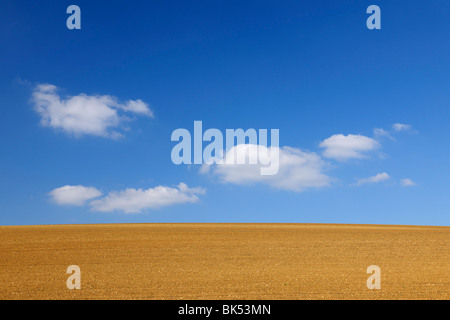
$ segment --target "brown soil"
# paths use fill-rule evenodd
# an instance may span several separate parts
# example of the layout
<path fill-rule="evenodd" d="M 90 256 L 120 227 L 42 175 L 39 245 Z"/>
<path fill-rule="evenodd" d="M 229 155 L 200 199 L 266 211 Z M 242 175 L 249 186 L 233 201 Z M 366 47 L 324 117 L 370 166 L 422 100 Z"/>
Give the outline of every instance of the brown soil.
<path fill-rule="evenodd" d="M 118 224 L 114 225 L 17 226 L 0 227 L 0 299 L 297 299 L 450 299 L 450 227 L 290 224 Z M 367 269 L 371 264 L 381 267 L 381 290 L 370 290 L 366 287 Z M 69 290 L 66 286 L 68 265 L 78 265 L 81 269 L 81 290 Z"/>

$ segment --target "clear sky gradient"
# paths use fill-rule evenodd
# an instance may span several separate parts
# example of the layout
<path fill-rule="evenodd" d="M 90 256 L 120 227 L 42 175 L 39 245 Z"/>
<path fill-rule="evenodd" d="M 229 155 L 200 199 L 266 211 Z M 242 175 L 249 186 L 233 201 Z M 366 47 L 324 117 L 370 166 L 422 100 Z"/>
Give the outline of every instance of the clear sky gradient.
<path fill-rule="evenodd" d="M 270 1 L 15 1 L 0 3 L 0 225 L 161 222 L 267 222 L 450 225 L 450 40 L 450 1 L 352 1 L 348 0 Z M 280 145 L 302 153 L 293 168 L 300 168 L 303 156 L 313 160 L 302 171 L 266 181 L 241 181 L 238 174 L 230 183 L 217 171 L 203 172 L 198 165 L 174 165 L 171 160 L 171 133 L 178 128 L 193 130 L 194 120 L 202 120 L 204 129 L 280 129 Z M 68 30 L 66 9 L 71 3 L 81 7 L 81 30 Z M 372 4 L 381 7 L 381 31 L 366 28 L 367 7 Z M 305 184 L 303 175 L 313 172 L 326 178 L 324 185 Z M 77 193 L 55 197 L 63 186 L 78 186 L 85 189 L 68 190 Z M 70 105 L 76 113 L 68 120 L 61 115 Z M 329 137 L 342 135 L 344 147 Z"/>

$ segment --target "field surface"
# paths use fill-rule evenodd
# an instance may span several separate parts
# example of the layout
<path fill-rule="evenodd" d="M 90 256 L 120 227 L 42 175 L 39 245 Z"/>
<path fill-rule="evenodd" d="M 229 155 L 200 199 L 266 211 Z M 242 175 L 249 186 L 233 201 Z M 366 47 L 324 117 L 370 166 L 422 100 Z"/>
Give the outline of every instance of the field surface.
<path fill-rule="evenodd" d="M 450 299 L 450 227 L 288 224 L 118 224 L 110 225 L 12 226 L 0 227 L 0 300 L 7 299 Z M 370 264 L 381 267 L 381 290 L 369 290 L 365 284 L 369 275 L 365 271 Z M 81 290 L 69 290 L 66 286 L 68 265 L 78 265 L 81 270 Z"/>

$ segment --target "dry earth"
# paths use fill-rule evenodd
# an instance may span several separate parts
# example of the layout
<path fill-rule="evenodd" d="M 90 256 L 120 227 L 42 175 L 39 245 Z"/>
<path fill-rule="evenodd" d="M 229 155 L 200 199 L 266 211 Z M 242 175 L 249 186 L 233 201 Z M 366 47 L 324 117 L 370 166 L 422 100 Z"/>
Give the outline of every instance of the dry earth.
<path fill-rule="evenodd" d="M 450 299 L 450 227 L 288 224 L 118 224 L 112 225 L 9 226 L 0 227 L 0 299 Z M 369 265 L 378 265 L 381 269 L 381 290 L 369 290 L 366 286 L 367 275 L 366 270 Z M 81 290 L 68 290 L 66 285 L 68 265 L 78 265 L 81 269 Z"/>

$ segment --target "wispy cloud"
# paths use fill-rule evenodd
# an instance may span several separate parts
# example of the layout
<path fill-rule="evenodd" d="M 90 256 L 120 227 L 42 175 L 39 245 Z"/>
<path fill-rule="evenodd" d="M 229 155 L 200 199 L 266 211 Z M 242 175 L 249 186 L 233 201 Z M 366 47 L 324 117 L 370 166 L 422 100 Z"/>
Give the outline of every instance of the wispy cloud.
<path fill-rule="evenodd" d="M 119 103 L 116 97 L 108 95 L 91 95 L 81 94 L 64 99 L 61 99 L 57 92 L 58 88 L 50 84 L 41 84 L 35 87 L 32 96 L 35 111 L 41 116 L 41 124 L 50 127 L 61 130 L 73 136 L 91 135 L 112 138 L 117 138 L 121 136 L 120 128 L 124 121 L 129 119 L 125 117 L 124 113 L 153 117 L 153 112 L 146 103 L 141 100 L 130 100 L 124 103 Z"/>
<path fill-rule="evenodd" d="M 86 187 L 81 185 L 73 186 L 68 185 L 52 190 L 49 194 L 54 202 L 61 205 L 68 205 L 83 206 L 87 201 L 98 197 L 102 195 L 100 191 L 95 188 L 91 187 Z"/>
<path fill-rule="evenodd" d="M 401 131 L 410 131 L 412 127 L 410 126 L 412 125 L 406 124 L 396 123 L 392 125 L 393 130 L 398 132 Z"/>
<path fill-rule="evenodd" d="M 374 137 L 377 138 L 385 137 L 390 139 L 393 140 L 393 138 L 391 134 L 387 131 L 381 128 L 375 128 L 374 131 Z"/>
<path fill-rule="evenodd" d="M 385 172 L 381 173 L 379 173 L 374 176 L 373 176 L 366 178 L 360 179 L 356 182 L 355 186 L 360 186 L 366 184 L 372 184 L 381 182 L 389 180 L 391 177 Z"/>
<path fill-rule="evenodd" d="M 92 211 L 104 212 L 121 211 L 125 213 L 139 213 L 149 209 L 155 209 L 167 206 L 184 203 L 194 203 L 199 201 L 198 195 L 205 194 L 205 189 L 201 188 L 189 188 L 185 183 L 181 183 L 176 187 L 157 186 L 153 188 L 141 189 L 128 188 L 124 190 L 110 192 L 105 196 L 98 198 L 103 194 L 95 188 L 89 188 L 81 186 L 65 186 L 51 191 L 50 194 L 57 204 L 61 204 L 76 205 L 80 206 L 85 204 L 90 199 L 99 198 L 88 203 Z"/>
<path fill-rule="evenodd" d="M 415 182 L 410 179 L 406 178 L 407 179 L 402 179 L 400 180 L 400 184 L 403 186 L 409 187 L 411 186 L 415 186 L 416 184 Z"/>

